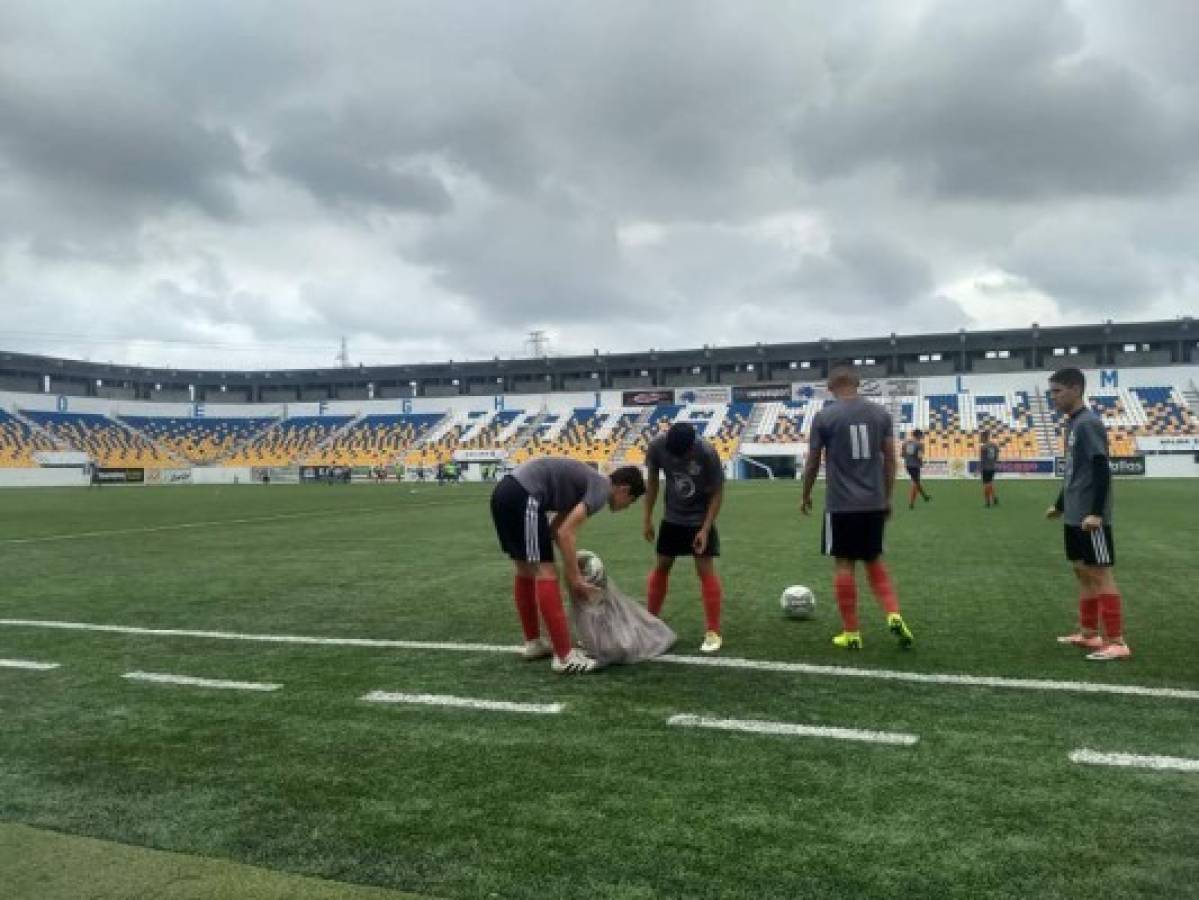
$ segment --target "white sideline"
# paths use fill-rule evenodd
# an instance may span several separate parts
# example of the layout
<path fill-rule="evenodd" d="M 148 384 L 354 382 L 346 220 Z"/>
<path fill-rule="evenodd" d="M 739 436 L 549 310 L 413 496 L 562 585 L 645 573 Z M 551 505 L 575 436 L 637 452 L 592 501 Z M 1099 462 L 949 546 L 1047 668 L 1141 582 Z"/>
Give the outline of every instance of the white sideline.
<path fill-rule="evenodd" d="M 1199 700 L 1199 690 L 1105 683 L 913 672 L 722 657 L 667 655 L 653 661 L 685 665 L 823 676 L 887 680 L 910 683 L 1133 696 L 1178 700 Z M 509 654 L 519 652 L 520 648 L 510 645 L 381 639 L 235 633 L 205 630 L 165 629 L 45 620 L 7 619 L 0 619 L 0 627 L 24 627 L 112 633 L 165 637 L 178 637 L 286 644 L 361 647 L 410 650 L 435 650 Z"/>
<path fill-rule="evenodd" d="M 0 659 L 0 668 L 11 668 L 44 671 L 52 670 L 60 667 L 59 663 L 44 663 L 26 660 L 6 659 Z"/>
<path fill-rule="evenodd" d="M 373 691 L 360 698 L 364 702 L 378 703 L 409 704 L 440 706 L 480 710 L 539 714 L 558 714 L 565 708 L 562 703 L 542 704 L 484 700 L 447 695 L 396 693 Z"/>
<path fill-rule="evenodd" d="M 727 657 L 710 657 L 663 655 L 654 661 L 690 665 L 789 673 L 888 680 L 916 683 L 1029 690 L 1145 696 L 1166 699 L 1199 700 L 1199 690 L 1151 687 L 1105 683 L 1030 679 L 938 673 L 927 673 L 755 660 Z"/>
<path fill-rule="evenodd" d="M 456 501 L 429 503 L 398 504 L 390 506 L 332 509 L 223 520 L 211 520 L 134 528 L 101 530 L 23 538 L 12 538 L 0 539 L 0 545 L 9 544 L 19 545 L 101 537 L 149 533 L 200 528 L 259 523 L 304 518 L 385 512 L 401 512 L 411 509 L 459 504 L 473 498 L 464 498 Z"/>
<path fill-rule="evenodd" d="M 717 719 L 685 714 L 671 716 L 667 721 L 667 725 L 762 734 L 821 738 L 905 746 L 912 746 L 919 741 L 919 736 L 907 734 L 822 726 L 809 726 L 789 723 L 755 720 Z"/>
<path fill-rule="evenodd" d="M 1123 753 L 1107 753 L 1086 749 L 1071 751 L 1069 758 L 1071 762 L 1082 764 L 1153 769 L 1166 771 L 1199 772 L 1199 759 L 1190 759 L 1174 757 L 1150 755 L 1138 755 Z"/>
<path fill-rule="evenodd" d="M 248 634 L 201 630 L 144 628 L 140 627 L 52 621 L 0 619 L 0 626 L 32 627 L 153 636 L 199 638 L 253 642 L 330 646 L 342 646 L 418 650 L 442 650 L 462 652 L 514 653 L 521 649 L 508 645 L 445 642 L 408 641 L 385 639 L 353 638 L 332 638 L 286 635 Z"/>
<path fill-rule="evenodd" d="M 129 680 L 158 683 L 221 689 L 246 690 L 268 692 L 280 690 L 282 684 L 208 679 L 162 673 L 139 672 L 126 672 L 122 677 Z"/>

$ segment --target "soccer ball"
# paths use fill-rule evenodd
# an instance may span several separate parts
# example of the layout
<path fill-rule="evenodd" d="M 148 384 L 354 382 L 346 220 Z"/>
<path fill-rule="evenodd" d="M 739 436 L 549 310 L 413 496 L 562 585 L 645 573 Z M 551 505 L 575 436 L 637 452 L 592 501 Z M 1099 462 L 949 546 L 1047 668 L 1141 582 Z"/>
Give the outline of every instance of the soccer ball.
<path fill-rule="evenodd" d="M 579 550 L 576 555 L 577 564 L 585 582 L 597 586 L 603 586 L 605 579 L 605 571 L 603 563 L 599 556 L 591 551 Z"/>
<path fill-rule="evenodd" d="M 795 619 L 810 619 L 815 615 L 816 607 L 816 598 L 810 589 L 802 585 L 794 585 L 785 589 L 780 598 L 780 604 L 785 617 Z"/>

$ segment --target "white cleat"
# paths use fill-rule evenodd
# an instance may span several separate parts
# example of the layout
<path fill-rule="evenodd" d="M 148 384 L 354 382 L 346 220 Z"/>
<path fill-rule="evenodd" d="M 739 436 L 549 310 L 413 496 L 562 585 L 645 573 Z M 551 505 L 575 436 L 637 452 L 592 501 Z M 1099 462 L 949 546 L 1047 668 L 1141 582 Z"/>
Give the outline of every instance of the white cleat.
<path fill-rule="evenodd" d="M 722 646 L 722 637 L 717 631 L 707 631 L 703 642 L 700 648 L 701 652 L 710 654 L 719 651 Z"/>
<path fill-rule="evenodd" d="M 554 658 L 551 663 L 551 667 L 554 672 L 561 674 L 581 674 L 591 672 L 598 668 L 598 661 L 588 656 L 577 648 L 571 650 L 565 659 Z"/>
<path fill-rule="evenodd" d="M 531 639 L 526 641 L 520 655 L 526 660 L 535 660 L 547 657 L 552 654 L 552 649 L 548 642 L 542 638 Z"/>

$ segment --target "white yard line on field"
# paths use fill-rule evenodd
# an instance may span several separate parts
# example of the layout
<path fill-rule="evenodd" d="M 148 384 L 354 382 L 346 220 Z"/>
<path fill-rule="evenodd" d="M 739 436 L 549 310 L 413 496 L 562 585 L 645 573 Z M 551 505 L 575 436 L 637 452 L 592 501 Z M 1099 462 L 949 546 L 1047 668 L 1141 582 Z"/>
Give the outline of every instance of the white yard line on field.
<path fill-rule="evenodd" d="M 163 673 L 137 672 L 125 673 L 122 677 L 129 680 L 156 683 L 220 689 L 241 690 L 268 692 L 276 691 L 282 688 L 282 684 L 209 679 Z"/>
<path fill-rule="evenodd" d="M 1078 749 L 1069 754 L 1070 761 L 1081 764 L 1151 769 L 1164 771 L 1199 772 L 1199 759 L 1191 759 L 1152 755 L 1138 755 L 1123 753 L 1109 753 L 1086 749 Z"/>
<path fill-rule="evenodd" d="M 1028 690 L 1144 696 L 1166 699 L 1199 700 L 1199 690 L 1149 687 L 1095 682 L 1063 681 L 1040 679 L 1028 679 L 944 673 L 926 673 L 745 659 L 730 657 L 704 657 L 667 655 L 657 658 L 662 662 L 733 669 L 888 680 L 915 683 Z"/>
<path fill-rule="evenodd" d="M 674 726 L 796 737 L 809 737 L 904 746 L 912 746 L 920 740 L 916 735 L 824 726 L 810 726 L 790 723 L 758 720 L 720 719 L 686 714 L 669 717 L 666 724 Z"/>
<path fill-rule="evenodd" d="M 657 658 L 656 662 L 691 666 L 847 678 L 872 679 L 931 685 L 995 688 L 1045 692 L 1061 692 L 1131 696 L 1173 700 L 1199 700 L 1199 690 L 1105 683 L 902 671 L 735 658 L 668 655 Z M 260 634 L 184 629 L 168 629 L 45 620 L 10 619 L 0 619 L 0 627 L 20 627 L 139 635 L 155 637 L 175 637 L 301 645 L 342 646 L 406 650 L 514 654 L 520 649 L 512 645 L 340 637 Z"/>
<path fill-rule="evenodd" d="M 363 701 L 372 703 L 430 705 L 477 710 L 541 714 L 558 714 L 564 709 L 564 705 L 560 703 L 540 704 L 505 701 L 498 701 L 459 697 L 448 695 L 393 693 L 381 691 L 373 691 L 359 698 Z"/>
<path fill-rule="evenodd" d="M 26 660 L 8 659 L 0 659 L 0 668 L 9 668 L 45 671 L 52 670 L 60 667 L 59 663 L 46 663 Z"/>
<path fill-rule="evenodd" d="M 466 652 L 513 653 L 518 649 L 510 645 L 498 645 L 446 642 L 408 641 L 384 639 L 298 636 L 290 635 L 249 634 L 199 630 L 149 628 L 55 621 L 0 619 L 0 626 L 30 627 L 77 631 L 86 631 L 162 637 L 176 637 L 307 645 L 363 647 L 414 650 L 438 650 Z"/>
<path fill-rule="evenodd" d="M 10 538 L 0 539 L 0 545 L 18 545 L 55 542 L 90 538 L 152 533 L 193 529 L 264 523 L 305 518 L 333 517 L 337 516 L 386 512 L 403 512 L 407 510 L 456 505 L 466 502 L 481 502 L 476 498 L 465 498 L 459 500 L 425 503 L 396 504 L 391 506 L 321 510 L 221 520 L 210 520 L 154 526 L 89 531 L 24 538 Z"/>

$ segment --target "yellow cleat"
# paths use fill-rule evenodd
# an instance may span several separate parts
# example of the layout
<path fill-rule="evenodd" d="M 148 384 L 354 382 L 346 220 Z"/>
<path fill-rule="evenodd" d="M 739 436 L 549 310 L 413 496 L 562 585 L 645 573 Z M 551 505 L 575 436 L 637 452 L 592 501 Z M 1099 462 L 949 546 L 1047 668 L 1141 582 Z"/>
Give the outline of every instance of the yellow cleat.
<path fill-rule="evenodd" d="M 845 631 L 833 638 L 832 643 L 836 646 L 848 650 L 861 650 L 863 645 L 860 632 L 851 632 Z"/>
<path fill-rule="evenodd" d="M 912 633 L 905 623 L 901 615 L 897 613 L 892 613 L 887 616 L 887 621 L 888 627 L 892 634 L 896 636 L 899 644 L 902 649 L 907 649 L 911 648 L 914 642 L 914 637 Z"/>

